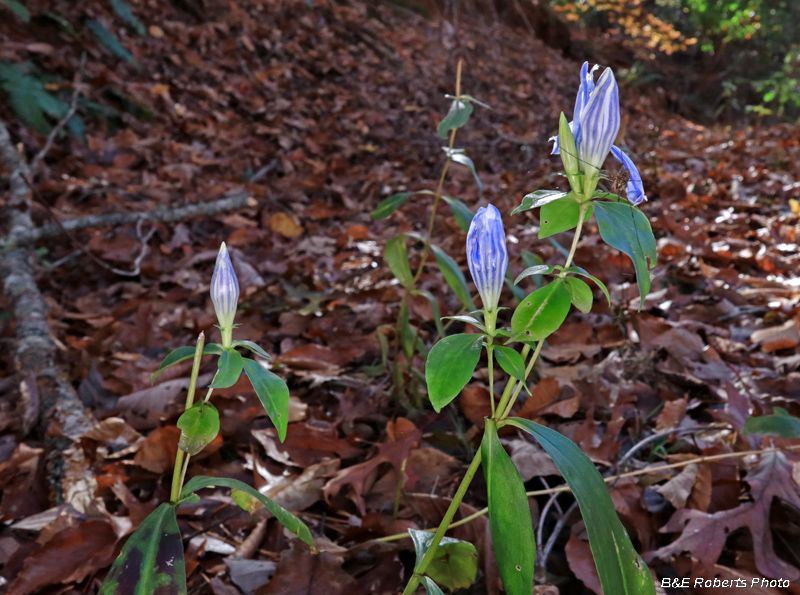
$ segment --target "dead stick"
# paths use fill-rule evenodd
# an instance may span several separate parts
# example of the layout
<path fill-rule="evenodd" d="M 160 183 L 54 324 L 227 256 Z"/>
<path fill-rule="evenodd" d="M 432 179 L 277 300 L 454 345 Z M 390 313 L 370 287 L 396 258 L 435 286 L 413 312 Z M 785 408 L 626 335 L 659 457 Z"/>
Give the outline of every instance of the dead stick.
<path fill-rule="evenodd" d="M 37 241 L 65 234 L 69 232 L 90 228 L 134 225 L 140 222 L 161 223 L 170 223 L 211 216 L 258 205 L 257 201 L 247 194 L 242 193 L 227 197 L 219 200 L 171 208 L 138 213 L 118 213 L 94 215 L 69 220 L 59 224 L 52 224 L 37 228 L 32 228 L 10 235 L 8 240 L 1 243 L 2 248 L 6 250 L 28 245 Z"/>

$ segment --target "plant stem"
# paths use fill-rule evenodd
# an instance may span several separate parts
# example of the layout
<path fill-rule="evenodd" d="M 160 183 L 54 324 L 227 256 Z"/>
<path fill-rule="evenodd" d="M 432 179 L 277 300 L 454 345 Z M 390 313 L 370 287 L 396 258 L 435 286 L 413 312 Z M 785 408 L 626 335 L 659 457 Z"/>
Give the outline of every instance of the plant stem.
<path fill-rule="evenodd" d="M 179 500 L 185 474 L 188 464 L 189 456 L 182 450 L 178 448 L 174 468 L 171 489 L 170 501 L 174 503 Z M 193 405 L 199 373 L 200 363 L 202 357 L 205 338 L 202 330 L 198 337 L 194 356 L 189 388 L 188 389 L 185 406 L 185 410 L 190 409 Z"/>
<path fill-rule="evenodd" d="M 422 273 L 426 259 L 430 250 L 430 241 L 431 241 L 437 207 L 442 195 L 442 190 L 445 178 L 451 162 L 450 154 L 451 155 L 457 130 L 452 128 L 449 143 L 449 150 L 447 160 L 443 168 L 434 197 L 428 228 L 426 239 L 424 244 L 420 262 L 412 282 L 412 288 L 415 286 Z M 455 101 L 460 101 L 460 91 L 462 60 L 459 60 L 457 67 L 456 90 Z"/>
<path fill-rule="evenodd" d="M 476 453 L 474 458 L 468 469 L 441 522 L 423 558 L 418 564 L 411 579 L 404 590 L 403 595 L 412 595 L 425 571 L 432 560 L 441 541 L 462 501 L 465 494 L 481 462 L 481 453 L 480 448 Z"/>
<path fill-rule="evenodd" d="M 570 252 L 565 263 L 564 268 L 568 268 L 571 264 L 576 251 L 576 250 L 581 233 L 585 215 L 589 205 L 588 201 L 579 204 L 579 222 L 576 228 Z"/>

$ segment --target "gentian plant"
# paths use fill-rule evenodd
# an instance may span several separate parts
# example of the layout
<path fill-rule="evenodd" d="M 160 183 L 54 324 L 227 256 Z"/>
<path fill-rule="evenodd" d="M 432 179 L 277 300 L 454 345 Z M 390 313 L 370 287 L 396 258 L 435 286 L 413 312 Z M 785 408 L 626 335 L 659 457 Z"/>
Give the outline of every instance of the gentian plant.
<path fill-rule="evenodd" d="M 598 279 L 573 263 L 583 225 L 594 212 L 602 239 L 633 258 L 643 304 L 650 287 L 649 269 L 656 261 L 655 241 L 647 218 L 634 206 L 645 200 L 641 177 L 630 159 L 613 145 L 620 126 L 619 91 L 612 71 L 606 68 L 595 85 L 592 70 L 584 64 L 572 123 L 562 113 L 555 151 L 561 155 L 571 191 L 540 190 L 527 195 L 514 213 L 541 206 L 539 238 L 575 229 L 571 248 L 563 266 L 543 265 L 527 268 L 514 283 L 530 275 L 553 275 L 552 281 L 523 298 L 512 314 L 509 327 L 498 327 L 499 300 L 508 263 L 504 229 L 499 211 L 493 205 L 480 209 L 473 219 L 467 237 L 467 262 L 484 308 L 471 314 L 452 317 L 476 327 L 477 332 L 447 336 L 434 345 L 428 356 L 425 373 L 430 401 L 437 412 L 451 402 L 470 380 L 485 348 L 487 354 L 491 416 L 486 420 L 483 440 L 435 534 L 411 531 L 417 556 L 414 572 L 403 594 L 410 595 L 422 584 L 428 595 L 443 593 L 436 579 L 442 576 L 450 589 L 455 568 L 465 568 L 470 544 L 444 537 L 475 473 L 482 466 L 487 485 L 489 520 L 496 561 L 506 594 L 528 595 L 532 592 L 536 547 L 527 495 L 519 473 L 498 439 L 498 429 L 510 425 L 535 437 L 552 458 L 576 498 L 583 517 L 603 590 L 606 595 L 655 594 L 655 586 L 651 573 L 634 548 L 616 513 L 604 480 L 589 458 L 570 440 L 550 428 L 510 414 L 547 337 L 561 326 L 573 306 L 585 313 L 592 309 L 593 291 L 580 277 L 592 279 L 610 302 L 608 291 Z M 622 161 L 628 175 L 626 199 L 597 189 L 600 180 L 609 178 L 601 169 L 609 151 Z M 509 376 L 495 407 L 494 358 Z M 462 556 L 457 556 L 456 544 L 462 548 Z"/>
<path fill-rule="evenodd" d="M 184 485 L 189 459 L 200 452 L 217 437 L 220 427 L 218 411 L 209 400 L 214 388 L 232 387 L 244 370 L 263 406 L 276 427 L 281 441 L 285 439 L 288 421 L 289 392 L 285 382 L 257 361 L 244 357 L 235 349 L 244 348 L 267 361 L 271 357 L 254 342 L 233 340 L 234 322 L 239 294 L 239 286 L 229 253 L 224 243 L 220 247 L 211 281 L 211 297 L 219 324 L 222 344 L 205 344 L 202 332 L 195 346 L 180 347 L 169 353 L 153 376 L 152 381 L 167 368 L 190 358 L 194 360 L 184 412 L 176 423 L 181 432 L 174 469 L 170 502 L 161 504 L 130 537 L 106 577 L 100 591 L 101 595 L 185 595 L 187 591 L 183 545 L 176 517 L 177 508 L 184 502 L 199 502 L 197 491 L 204 488 L 223 487 L 232 489 L 232 500 L 250 513 L 261 503 L 290 531 L 311 547 L 313 538 L 306 524 L 252 487 L 238 480 L 226 478 L 195 476 Z M 203 399 L 195 404 L 195 396 L 202 355 L 218 356 L 217 371 Z"/>

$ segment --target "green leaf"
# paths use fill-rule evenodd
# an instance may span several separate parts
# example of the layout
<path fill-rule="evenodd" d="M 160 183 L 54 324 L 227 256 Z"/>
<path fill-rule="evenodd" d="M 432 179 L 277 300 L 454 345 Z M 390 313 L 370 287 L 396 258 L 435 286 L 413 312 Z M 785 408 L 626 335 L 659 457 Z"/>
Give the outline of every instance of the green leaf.
<path fill-rule="evenodd" d="M 493 420 L 486 420 L 485 432 L 481 447 L 484 473 L 487 485 L 490 528 L 496 560 L 505 591 L 509 595 L 529 595 L 532 591 L 536 549 L 535 540 L 529 506 L 523 482 L 514 464 L 500 443 L 497 433 L 497 428 Z"/>
<path fill-rule="evenodd" d="M 595 212 L 601 237 L 609 245 L 625 253 L 632 259 L 636 272 L 638 285 L 640 293 L 640 310 L 644 303 L 645 299 L 649 292 L 651 284 L 649 269 L 656 265 L 657 259 L 656 244 L 649 221 L 640 210 L 630 205 L 611 202 L 595 202 Z"/>
<path fill-rule="evenodd" d="M 218 370 L 212 382 L 209 386 L 211 388 L 227 388 L 235 384 L 242 372 L 244 358 L 234 349 L 230 348 L 224 350 L 218 361 Z"/>
<path fill-rule="evenodd" d="M 457 297 L 467 310 L 472 311 L 476 309 L 476 307 L 468 289 L 466 279 L 455 260 L 450 257 L 441 247 L 431 244 L 431 248 L 433 252 L 440 270 L 448 284 L 454 292 Z"/>
<path fill-rule="evenodd" d="M 521 381 L 525 382 L 525 365 L 524 361 L 519 353 L 513 349 L 501 346 L 494 346 L 493 348 L 497 361 L 504 371 L 513 377 Z"/>
<path fill-rule="evenodd" d="M 438 133 L 441 138 L 446 140 L 450 130 L 459 128 L 466 124 L 473 111 L 473 107 L 471 103 L 462 100 L 454 99 L 451 105 L 448 113 L 440 122 L 438 126 Z"/>
<path fill-rule="evenodd" d="M 282 525 L 308 545 L 313 547 L 313 539 L 308 527 L 298 518 L 250 486 L 241 481 L 229 478 L 216 478 L 204 476 L 195 476 L 185 484 L 181 493 L 182 498 L 201 489 L 219 486 L 239 490 L 252 496 L 261 502 L 275 517 Z"/>
<path fill-rule="evenodd" d="M 445 336 L 445 331 L 441 321 L 441 315 L 437 300 L 428 290 L 421 289 L 411 290 L 411 295 L 421 295 L 426 298 L 430 302 L 435 325 L 440 338 Z"/>
<path fill-rule="evenodd" d="M 425 373 L 429 397 L 434 408 L 437 413 L 454 398 L 458 395 L 463 388 L 470 380 L 480 358 L 483 339 L 483 335 L 467 334 L 458 334 L 441 339 L 431 350 L 427 359 Z"/>
<path fill-rule="evenodd" d="M 236 347 L 240 346 L 245 348 L 265 359 L 272 359 L 270 355 L 254 342 L 245 340 L 233 340 L 232 343 L 232 347 Z"/>
<path fill-rule="evenodd" d="M 195 347 L 189 346 L 183 346 L 171 351 L 160 364 L 156 372 L 151 376 L 151 386 L 160 374 L 169 367 L 187 359 L 193 358 L 195 351 Z M 204 346 L 203 351 L 203 355 L 218 355 L 223 352 L 220 346 L 212 343 Z"/>
<path fill-rule="evenodd" d="M 571 296 L 572 304 L 579 310 L 585 314 L 590 312 L 592 307 L 593 299 L 591 288 L 583 281 L 574 277 L 565 277 L 565 281 Z"/>
<path fill-rule="evenodd" d="M 580 214 L 580 207 L 571 194 L 547 204 L 542 208 L 540 218 L 540 223 L 539 240 L 561 232 L 573 229 L 578 225 Z M 590 205 L 584 217 L 584 222 L 588 220 L 592 213 L 592 206 Z"/>
<path fill-rule="evenodd" d="M 432 559 L 427 568 L 426 573 L 436 582 L 451 591 L 469 587 L 474 583 L 477 570 L 478 555 L 475 546 L 469 542 L 447 537 L 443 537 Z M 416 564 L 418 565 L 429 548 L 434 535 L 430 532 L 409 529 L 416 552 Z"/>
<path fill-rule="evenodd" d="M 176 424 L 181 431 L 181 435 L 178 447 L 193 456 L 198 454 L 217 437 L 220 428 L 219 415 L 215 407 L 210 403 L 201 401 L 194 405 L 180 416 Z"/>
<path fill-rule="evenodd" d="M 30 13 L 25 6 L 16 0 L 0 0 L 0 2 L 9 8 L 19 19 L 25 23 L 30 23 Z"/>
<path fill-rule="evenodd" d="M 440 197 L 447 203 L 451 210 L 458 225 L 465 233 L 468 232 L 473 218 L 474 214 L 463 202 L 456 198 L 447 196 Z"/>
<path fill-rule="evenodd" d="M 50 113 L 56 117 L 60 117 L 68 111 L 68 106 L 49 94 L 40 79 L 28 75 L 18 64 L 4 63 L 0 62 L 0 84 L 8 96 L 9 103 L 15 113 L 21 120 L 41 134 L 48 134 L 51 126 L 46 114 Z"/>
<path fill-rule="evenodd" d="M 413 358 L 417 333 L 415 329 L 410 325 L 408 304 L 406 299 L 404 298 L 401 304 L 401 307 L 399 315 L 401 335 L 401 340 L 403 351 L 407 361 L 411 362 Z"/>
<path fill-rule="evenodd" d="M 590 274 L 582 268 L 576 266 L 572 266 L 562 270 L 565 272 L 570 273 L 574 273 L 579 274 L 585 277 L 589 278 L 595 282 L 602 291 L 606 297 L 608 301 L 609 306 L 611 305 L 610 296 L 607 288 L 604 283 L 594 276 Z"/>
<path fill-rule="evenodd" d="M 478 320 L 472 316 L 466 315 L 458 315 L 454 316 L 443 317 L 445 319 L 449 319 L 458 321 L 473 325 L 484 333 L 486 333 L 486 329 L 484 325 Z"/>
<path fill-rule="evenodd" d="M 151 595 L 155 593 L 166 593 L 172 595 L 185 595 L 187 591 L 183 545 L 176 519 L 176 506 L 168 503 L 163 503 L 145 519 L 139 527 L 128 539 L 106 577 L 100 589 L 100 595 Z"/>
<path fill-rule="evenodd" d="M 567 196 L 569 194 L 561 191 L 549 190 L 538 190 L 524 196 L 521 204 L 512 211 L 512 215 L 539 207 Z"/>
<path fill-rule="evenodd" d="M 632 545 L 627 533 L 617 515 L 606 484 L 592 462 L 572 441 L 550 428 L 519 418 L 510 418 L 504 423 L 522 429 L 537 439 L 550 456 L 569 486 L 579 505 L 604 593 L 611 595 L 654 595 L 656 591 L 651 573 Z"/>
<path fill-rule="evenodd" d="M 463 149 L 452 149 L 448 147 L 443 147 L 443 149 L 450 160 L 465 166 L 471 171 L 475 180 L 479 193 L 482 193 L 483 188 L 482 183 L 478 175 L 473 162 L 464 152 Z"/>
<path fill-rule="evenodd" d="M 399 208 L 412 196 L 418 192 L 412 191 L 410 192 L 396 193 L 381 201 L 371 215 L 376 220 L 381 220 L 386 218 Z"/>
<path fill-rule="evenodd" d="M 421 581 L 424 587 L 425 587 L 426 595 L 444 595 L 443 591 L 436 584 L 431 578 L 427 577 L 422 577 Z"/>
<path fill-rule="evenodd" d="M 406 236 L 403 234 L 390 239 L 386 243 L 384 252 L 387 263 L 391 271 L 404 288 L 411 288 L 413 284 L 413 274 L 411 270 L 408 258 L 406 244 Z"/>
<path fill-rule="evenodd" d="M 262 405 L 278 431 L 279 439 L 283 443 L 287 431 L 289 412 L 289 390 L 284 381 L 279 377 L 251 359 L 243 359 L 244 369 Z"/>
<path fill-rule="evenodd" d="M 253 495 L 238 489 L 233 489 L 231 492 L 231 497 L 239 507 L 251 514 L 257 510 L 259 502 Z"/>
<path fill-rule="evenodd" d="M 741 432 L 744 435 L 760 435 L 773 436 L 787 439 L 800 438 L 800 419 L 788 413 L 788 411 L 779 407 L 774 407 L 774 414 L 765 416 L 755 417 L 750 417 L 746 420 L 745 425 Z"/>
<path fill-rule="evenodd" d="M 144 27 L 134 14 L 130 5 L 122 0 L 111 0 L 111 3 L 115 11 L 118 15 L 125 23 L 136 31 L 139 35 L 143 35 L 147 32 Z"/>
<path fill-rule="evenodd" d="M 523 279 L 529 276 L 536 275 L 549 274 L 553 272 L 554 268 L 553 266 L 543 265 L 535 265 L 527 268 L 515 279 L 514 284 L 516 285 Z"/>
<path fill-rule="evenodd" d="M 560 327 L 569 312 L 571 300 L 570 292 L 566 289 L 564 281 L 560 279 L 556 279 L 551 283 L 535 291 L 526 297 L 515 310 L 511 322 L 513 341 L 539 341 L 544 339 Z"/>
<path fill-rule="evenodd" d="M 130 62 L 135 62 L 132 54 L 122 46 L 116 36 L 104 26 L 101 22 L 96 19 L 87 19 L 86 24 L 87 28 L 95 35 L 100 42 L 104 45 L 115 55 L 120 58 Z"/>

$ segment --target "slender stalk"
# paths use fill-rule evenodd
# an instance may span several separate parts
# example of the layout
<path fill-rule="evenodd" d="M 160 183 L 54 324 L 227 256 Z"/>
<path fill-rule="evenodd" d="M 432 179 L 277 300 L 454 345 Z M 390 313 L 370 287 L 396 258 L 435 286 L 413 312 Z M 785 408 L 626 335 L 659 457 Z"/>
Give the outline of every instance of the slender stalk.
<path fill-rule="evenodd" d="M 579 222 L 576 228 L 570 252 L 565 263 L 564 268 L 568 268 L 571 264 L 576 251 L 576 250 L 581 233 L 585 215 L 589 205 L 588 201 L 579 204 Z"/>
<path fill-rule="evenodd" d="M 443 168 L 434 197 L 428 228 L 426 239 L 424 244 L 420 262 L 412 282 L 412 288 L 415 286 L 422 273 L 426 259 L 430 250 L 430 246 L 437 208 L 441 198 L 443 185 L 451 162 L 450 154 L 452 153 L 457 130 L 452 128 L 449 143 L 449 150 L 447 160 Z M 457 67 L 456 90 L 455 102 L 460 100 L 460 90 L 461 78 L 462 60 L 459 60 Z"/>
<path fill-rule="evenodd" d="M 422 576 L 435 555 L 436 551 L 456 512 L 481 462 L 481 452 L 479 448 L 466 473 L 443 518 L 423 558 L 418 564 L 411 579 L 403 592 L 403 595 L 411 595 L 417 587 Z"/>
<path fill-rule="evenodd" d="M 692 464 L 699 464 L 712 462 L 730 458 L 742 458 L 754 455 L 766 454 L 785 450 L 789 451 L 800 450 L 800 445 L 792 445 L 780 448 L 771 448 L 759 450 L 752 450 L 696 457 L 675 463 L 652 467 L 610 476 L 603 478 L 605 483 L 612 483 L 619 480 L 643 475 L 654 474 L 669 470 L 682 468 Z M 527 497 L 533 497 L 571 491 L 569 485 L 564 485 L 551 488 L 526 492 Z M 488 508 L 484 508 L 470 515 L 450 524 L 449 529 L 464 525 L 488 513 Z M 411 537 L 408 532 L 404 532 L 383 537 L 375 540 L 386 542 L 395 541 Z M 433 532 L 434 528 L 428 528 L 426 532 Z"/>
<path fill-rule="evenodd" d="M 189 387 L 185 404 L 185 410 L 189 409 L 193 406 L 199 372 L 201 359 L 202 358 L 205 338 L 202 330 L 197 341 L 193 362 Z M 180 499 L 180 495 L 187 466 L 189 457 L 183 450 L 178 449 L 174 467 L 170 499 L 173 504 Z"/>

